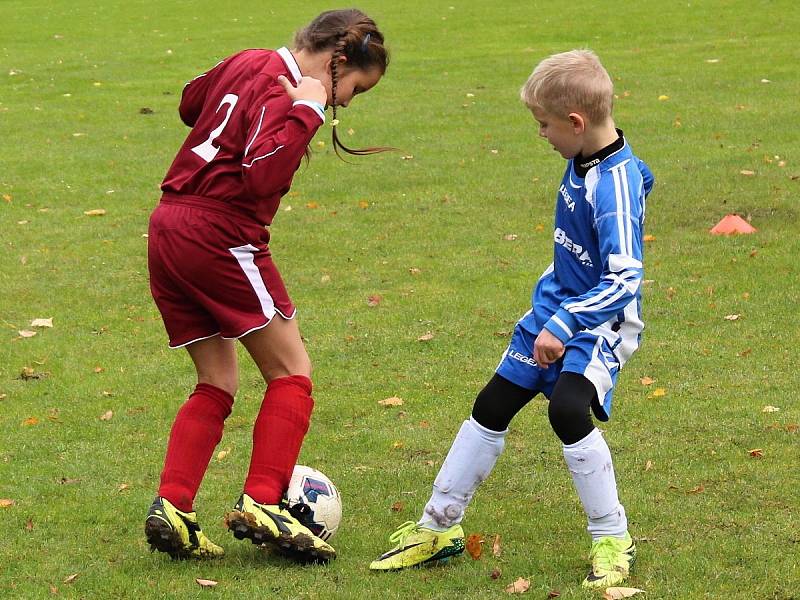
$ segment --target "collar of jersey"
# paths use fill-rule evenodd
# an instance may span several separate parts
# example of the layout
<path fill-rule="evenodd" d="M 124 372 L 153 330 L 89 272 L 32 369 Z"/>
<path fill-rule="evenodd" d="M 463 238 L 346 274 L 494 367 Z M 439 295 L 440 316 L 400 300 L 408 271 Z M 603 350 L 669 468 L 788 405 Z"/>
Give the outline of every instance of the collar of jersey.
<path fill-rule="evenodd" d="M 277 52 L 283 60 L 287 68 L 291 74 L 294 80 L 294 84 L 298 85 L 302 76 L 298 65 L 292 53 L 285 47 L 280 47 Z"/>

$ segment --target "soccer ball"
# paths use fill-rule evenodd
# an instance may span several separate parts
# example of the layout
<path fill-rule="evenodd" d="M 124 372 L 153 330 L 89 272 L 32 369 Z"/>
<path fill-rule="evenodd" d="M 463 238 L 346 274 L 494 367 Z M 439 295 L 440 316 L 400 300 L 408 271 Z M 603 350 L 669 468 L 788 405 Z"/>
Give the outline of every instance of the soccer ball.
<path fill-rule="evenodd" d="M 341 497 L 338 490 L 330 479 L 319 471 L 305 465 L 296 465 L 293 472 L 285 498 L 291 513 L 318 537 L 324 540 L 330 539 L 336 532 L 340 523 L 342 511 Z"/>

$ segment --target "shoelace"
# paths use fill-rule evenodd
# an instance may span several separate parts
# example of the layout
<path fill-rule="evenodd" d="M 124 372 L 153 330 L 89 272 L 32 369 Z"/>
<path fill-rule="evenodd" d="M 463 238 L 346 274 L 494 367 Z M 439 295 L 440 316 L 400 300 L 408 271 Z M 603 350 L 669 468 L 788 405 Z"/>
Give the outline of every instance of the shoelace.
<path fill-rule="evenodd" d="M 592 547 L 590 554 L 590 559 L 594 565 L 602 569 L 611 570 L 615 568 L 616 564 L 615 560 L 620 553 L 615 544 L 615 540 L 606 538 L 599 541 Z"/>
<path fill-rule="evenodd" d="M 417 530 L 418 524 L 413 521 L 407 521 L 400 525 L 389 537 L 390 543 L 395 543 L 399 546 L 403 545 L 406 538 Z"/>

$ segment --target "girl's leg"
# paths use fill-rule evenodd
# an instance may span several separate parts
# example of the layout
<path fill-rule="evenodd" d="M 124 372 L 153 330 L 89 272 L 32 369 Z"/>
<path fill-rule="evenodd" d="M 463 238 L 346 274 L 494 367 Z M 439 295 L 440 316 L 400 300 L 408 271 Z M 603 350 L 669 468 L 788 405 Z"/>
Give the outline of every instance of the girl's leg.
<path fill-rule="evenodd" d="M 308 430 L 310 417 L 313 407 L 311 373 L 311 364 L 300 335 L 297 321 L 285 319 L 277 314 L 266 327 L 244 336 L 241 340 L 263 375 L 267 387 L 260 410 L 253 429 L 253 447 L 250 465 L 243 491 L 259 504 L 274 505 L 279 503 L 287 488 L 305 436 Z"/>
<path fill-rule="evenodd" d="M 181 511 L 191 512 L 193 502 L 214 450 L 222 436 L 224 421 L 230 413 L 237 388 L 237 367 L 235 347 L 231 340 L 225 340 L 217 336 L 190 344 L 187 349 L 196 367 L 198 383 L 194 391 L 178 411 L 171 430 L 158 495 L 168 500 Z"/>

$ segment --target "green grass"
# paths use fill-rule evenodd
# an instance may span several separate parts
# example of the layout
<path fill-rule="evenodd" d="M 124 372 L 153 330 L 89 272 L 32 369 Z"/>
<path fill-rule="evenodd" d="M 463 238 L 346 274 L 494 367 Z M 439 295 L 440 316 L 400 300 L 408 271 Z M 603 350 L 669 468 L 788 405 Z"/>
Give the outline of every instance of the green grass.
<path fill-rule="evenodd" d="M 587 46 L 597 51 L 616 80 L 616 121 L 657 176 L 657 186 L 648 205 L 646 272 L 644 345 L 620 377 L 614 419 L 606 429 L 640 558 L 630 585 L 647 590 L 647 598 L 799 599 L 797 451 L 798 327 L 796 323 L 800 153 L 797 113 L 800 14 L 790 2 L 572 3 L 568 8 L 545 2 L 360 3 L 384 30 L 394 56 L 385 81 L 339 116 L 354 145 L 395 145 L 404 151 L 342 164 L 331 152 L 326 126 L 309 167 L 301 169 L 273 227 L 273 250 L 292 295 L 315 367 L 315 416 L 300 459 L 330 475 L 344 494 L 344 522 L 335 542 L 340 557 L 329 567 L 300 568 L 231 539 L 221 517 L 239 494 L 249 455 L 250 428 L 263 390 L 258 371 L 243 358 L 241 390 L 220 447 L 232 449 L 224 461 L 213 460 L 196 504 L 205 530 L 228 551 L 217 563 L 175 563 L 149 552 L 142 535 L 143 517 L 156 488 L 171 419 L 193 384 L 193 371 L 183 351 L 169 351 L 147 284 L 144 235 L 159 183 L 186 131 L 176 113 L 182 83 L 240 48 L 283 46 L 297 28 L 331 5 L 316 2 L 255 7 L 249 2 L 54 2 L 6 0 L 0 6 L 4 26 L 0 52 L 0 196 L 0 496 L 15 503 L 0 510 L 0 597 L 63 597 L 494 598 L 518 576 L 531 579 L 530 597 L 597 598 L 579 588 L 588 548 L 584 519 L 540 399 L 513 421 L 506 452 L 468 510 L 467 532 L 502 536 L 503 554 L 455 561 L 448 567 L 374 576 L 365 569 L 399 521 L 417 518 L 439 465 L 475 394 L 492 373 L 515 321 L 528 307 L 530 288 L 550 260 L 553 198 L 564 162 L 536 137 L 535 125 L 518 99 L 519 88 L 537 61 L 552 52 Z M 728 211 L 749 215 L 759 232 L 751 237 L 717 238 L 706 231 Z M 26 340 L 16 335 L 36 317 L 54 317 L 54 327 Z M 394 394 L 406 401 L 401 409 L 383 409 L 376 402 Z M 196 576 L 220 581 L 214 590 L 199 590 Z M 21 379 L 24 366 L 45 374 L 41 379 Z M 102 218 L 83 215 L 96 207 L 108 211 Z M 366 305 L 371 294 L 383 297 L 377 308 Z"/>

